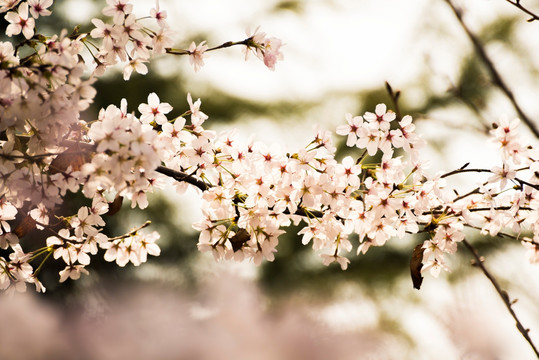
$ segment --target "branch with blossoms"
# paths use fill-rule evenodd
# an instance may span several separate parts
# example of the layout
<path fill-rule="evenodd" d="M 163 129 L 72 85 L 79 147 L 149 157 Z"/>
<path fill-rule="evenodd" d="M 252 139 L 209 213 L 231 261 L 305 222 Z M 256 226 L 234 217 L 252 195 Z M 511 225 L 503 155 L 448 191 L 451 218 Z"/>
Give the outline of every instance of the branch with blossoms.
<path fill-rule="evenodd" d="M 97 27 L 88 34 L 94 39 L 103 38 L 101 47 L 91 44 L 98 51 L 90 51 L 97 66 L 96 72 L 101 73 L 108 67 L 117 63 L 117 61 L 128 62 L 124 69 L 124 79 L 128 81 L 133 71 L 143 74 L 147 74 L 147 68 L 144 63 L 149 61 L 150 55 L 165 53 L 175 55 L 188 55 L 190 64 L 194 67 L 196 73 L 204 64 L 204 60 L 207 52 L 218 50 L 239 45 L 244 46 L 245 60 L 252 51 L 269 69 L 274 70 L 277 61 L 282 60 L 283 56 L 280 50 L 282 43 L 277 37 L 267 37 L 265 33 L 259 31 L 259 26 L 252 34 L 247 30 L 247 38 L 242 41 L 229 41 L 209 49 L 205 40 L 198 44 L 192 42 L 188 49 L 176 49 L 172 47 L 173 43 L 171 39 L 172 34 L 166 21 L 167 16 L 166 11 L 160 10 L 158 0 L 155 8 L 151 9 L 149 18 L 155 19 L 160 30 L 152 30 L 139 24 L 147 18 L 136 19 L 132 12 L 132 5 L 122 0 L 114 1 L 107 1 L 110 5 L 102 11 L 104 15 L 113 16 L 113 24 L 106 23 L 99 19 L 93 19 L 92 23 Z M 86 39 L 86 33 L 82 39 Z"/>
<path fill-rule="evenodd" d="M 345 114 L 344 123 L 335 129 L 354 154 L 338 160 L 332 132 L 315 126 L 311 142 L 296 150 L 254 140 L 244 141 L 235 130 L 216 132 L 206 128 L 208 117 L 201 109 L 201 100 L 187 95 L 188 110 L 171 117 L 172 105 L 160 101 L 158 94 L 150 92 L 146 102 L 129 111 L 126 99 L 100 110 L 96 120 L 84 121 L 79 114 L 88 108 L 95 95 L 93 84 L 112 65 L 123 64 L 123 78 L 128 81 L 133 72 L 147 73 L 146 63 L 156 54 L 187 55 L 196 72 L 203 65 L 206 52 L 243 45 L 246 55 L 253 52 L 271 70 L 281 58 L 281 41 L 256 30 L 243 41 L 227 42 L 210 49 L 204 41 L 185 50 L 173 48 L 166 13 L 156 4 L 148 17 L 136 18 L 128 0 L 108 0 L 103 13 L 111 22 L 93 18 L 94 29 L 88 33 L 72 32 L 46 37 L 36 33 L 35 20 L 48 15 L 52 0 L 31 0 L 0 3 L 0 11 L 7 12 L 6 36 L 24 35 L 22 43 L 0 42 L 0 247 L 9 255 L 0 258 L 0 289 L 24 291 L 29 282 L 39 291 L 46 291 L 37 276 L 50 258 L 66 263 L 59 273 L 60 283 L 87 273 L 91 258 L 101 250 L 105 259 L 121 266 L 143 264 L 149 255 L 159 256 L 158 234 L 142 232 L 148 223 L 124 235 L 112 238 L 103 233 L 106 218 L 119 210 L 124 199 L 133 207 L 144 209 L 149 205 L 147 194 L 170 185 L 180 195 L 192 186 L 201 196 L 202 219 L 192 225 L 199 233 L 198 250 L 211 253 L 216 260 L 252 261 L 256 264 L 274 260 L 280 237 L 291 225 L 298 226 L 302 244 L 311 246 L 324 265 L 336 263 L 346 271 L 353 250 L 359 255 L 412 234 L 426 233 L 429 238 L 413 248 L 411 265 L 414 287 L 419 288 L 425 272 L 436 276 L 451 269 L 448 259 L 464 241 L 464 227 L 476 229 L 483 235 L 497 236 L 512 233 L 508 238 L 522 241 L 531 262 L 539 262 L 539 150 L 519 137 L 519 120 L 500 119 L 490 131 L 491 141 L 498 146 L 498 165 L 490 169 L 464 167 L 431 175 L 420 151 L 426 143 L 417 132 L 411 116 L 401 114 L 398 105 L 399 94 L 386 85 L 396 112 L 381 104 L 362 115 Z M 446 177 L 473 172 L 488 175 L 464 194 L 447 187 Z M 67 193 L 81 193 L 88 202 L 71 215 L 60 212 Z M 27 251 L 27 236 L 33 230 L 45 234 L 44 245 L 37 250 Z M 93 65 L 84 60 L 85 55 L 93 60 Z M 28 52 L 22 59 L 22 48 Z M 498 86 L 504 85 L 498 75 Z"/>
<path fill-rule="evenodd" d="M 51 193 L 73 191 L 82 184 L 85 196 L 93 198 L 108 189 L 132 200 L 132 206 L 147 207 L 146 192 L 159 185 L 158 174 L 164 174 L 179 182 L 177 188 L 182 192 L 189 183 L 204 191 L 203 197 L 218 199 L 219 217 L 208 213 L 206 223 L 195 224 L 202 230 L 202 240 L 208 234 L 221 234 L 207 244 L 200 244 L 201 249 L 210 247 L 216 257 L 255 258 L 258 263 L 262 257 L 273 258 L 275 240 L 281 226 L 305 219 L 308 226 L 301 231 L 305 244 L 313 240 L 314 249 L 330 248 L 329 254 L 324 254 L 324 262 L 338 261 L 344 269 L 349 262 L 339 254 L 339 249 L 350 249 L 348 234 L 358 233 L 361 243 L 357 251 L 365 253 L 370 246 L 382 246 L 391 236 L 419 231 L 419 226 L 437 230 L 441 222 L 452 218 L 457 224 L 466 213 L 508 211 L 514 206 L 504 205 L 476 207 L 476 201 L 464 211 L 445 205 L 441 198 L 433 202 L 437 206 L 411 207 L 410 203 L 425 202 L 425 188 L 436 188 L 444 177 L 459 172 L 483 170 L 459 170 L 425 182 L 417 150 L 422 143 L 414 132 L 411 116 L 404 116 L 395 130 L 390 123 L 397 118 L 394 113 L 387 113 L 383 105 L 361 117 L 347 115 L 348 126 L 339 128 L 338 132 L 347 136 L 347 146 L 357 146 L 372 157 L 380 150 L 384 155 L 380 165 L 363 163 L 365 157 L 343 159 L 342 163 L 335 162 L 330 138 L 326 132 L 319 132 L 308 147 L 291 155 L 258 149 L 266 147 L 255 143 L 242 150 L 232 146 L 234 139 L 228 138 L 222 144 L 215 140 L 216 134 L 203 128 L 202 124 L 208 117 L 200 111 L 200 101 L 194 102 L 188 97 L 192 125 L 186 126 L 183 116 L 169 121 L 166 116 L 172 109 L 170 105 L 160 103 L 156 94 L 149 94 L 148 103 L 139 105 L 140 119 L 128 113 L 125 101 L 120 108 L 111 106 L 100 113 L 99 119 L 89 126 L 81 121 L 66 127 L 65 121 L 56 123 L 63 139 L 76 138 L 92 142 L 95 149 L 89 162 L 83 157 L 57 171 L 54 152 L 64 154 L 65 148 L 54 144 L 55 133 L 48 141 L 44 125 L 50 125 L 51 118 L 44 117 L 43 126 L 36 119 L 27 119 L 25 123 L 34 135 L 26 145 L 27 149 L 16 149 L 17 124 L 2 131 L 6 134 L 2 158 L 12 166 L 6 177 L 8 181 L 24 165 L 32 166 L 39 176 L 49 175 L 46 184 L 34 175 L 31 184 L 37 191 L 51 184 Z M 110 1 L 103 14 L 113 17 L 114 25 L 106 25 L 103 21 L 94 19 L 95 29 L 89 35 L 103 38 L 104 49 L 97 52 L 103 55 L 113 48 L 131 41 L 133 46 L 130 58 L 140 50 L 141 35 L 151 34 L 152 41 L 164 40 L 154 32 L 140 32 L 131 13 L 132 6 L 124 1 Z M 46 39 L 42 60 L 50 53 L 56 56 L 73 48 L 70 59 L 75 57 L 87 34 L 74 38 Z M 79 111 L 86 107 L 92 95 L 91 78 L 85 83 L 79 80 L 80 91 L 68 97 L 78 100 Z M 501 169 L 485 170 L 494 174 L 483 186 L 500 181 L 500 191 L 514 175 L 505 163 Z M 213 49 L 241 45 L 260 51 L 265 34 L 256 33 L 239 43 L 228 42 Z M 505 157 L 517 156 L 520 150 L 507 140 L 514 125 L 503 126 L 502 149 Z M 458 204 L 489 191 L 488 197 L 496 198 L 505 191 L 494 193 L 489 189 L 479 189 L 452 200 Z M 46 194 L 29 214 L 45 214 L 55 203 Z M 27 25 L 25 7 L 20 4 L 19 28 L 13 21 L 9 34 L 24 30 Z M 14 49 L 5 43 L 5 64 L 20 67 Z M 273 224 L 249 224 L 249 216 L 259 217 L 263 214 L 280 220 Z M 280 161 L 278 174 L 281 179 L 289 179 L 287 186 L 273 184 L 277 181 L 266 173 L 276 167 L 275 157 Z M 157 6 L 150 14 L 164 30 L 166 15 Z M 374 227 L 354 225 L 350 213 L 364 220 L 372 215 Z M 258 173 L 253 158 L 262 162 L 266 174 L 254 178 L 241 175 L 246 169 L 250 175 Z M 441 254 L 435 254 L 430 265 L 434 273 L 445 266 Z M 399 148 L 411 155 L 411 163 L 407 164 L 392 155 Z M 81 62 L 73 63 L 66 62 L 60 69 L 78 74 Z M 238 233 L 251 233 L 251 242 L 243 241 L 239 247 L 236 237 Z M 318 222 L 322 220 L 333 236 L 321 236 Z M 41 86 L 44 92 L 39 95 L 46 99 L 58 88 Z M 537 189 L 531 180 L 519 180 L 522 188 Z M 9 199 L 24 192 L 14 187 L 4 198 Z M 193 49 L 177 53 L 202 55 L 202 50 Z M 36 85 L 43 73 L 34 70 Z M 414 199 L 399 203 L 401 198 L 414 195 Z M 411 165 L 407 175 L 401 179 L 406 165 Z M 391 181 L 385 180 L 377 190 L 379 180 L 389 176 Z M 94 55 L 99 67 L 106 62 Z M 265 209 L 252 208 L 259 203 L 266 204 Z M 211 200 L 204 209 L 216 208 Z M 534 211 L 533 207 L 523 206 L 522 211 Z M 395 106 L 399 96 L 391 92 Z M 385 173 L 388 168 L 397 173 L 390 176 Z M 164 49 L 157 42 L 151 49 Z M 325 183 L 333 188 L 326 189 L 320 185 Z M 345 181 L 334 179 L 338 173 Z M 109 164 L 120 164 L 112 170 Z M 118 57 L 128 52 L 123 48 Z M 423 248 L 437 244 L 432 241 Z"/>
<path fill-rule="evenodd" d="M 36 276 L 44 263 L 40 263 L 36 273 L 14 271 L 21 268 L 28 270 L 36 257 L 25 254 L 20 241 L 30 230 L 55 231 L 56 239 L 72 250 L 77 248 L 82 260 L 69 261 L 64 257 L 67 267 L 60 275 L 61 280 L 79 275 L 88 263 L 86 254 L 95 255 L 95 247 L 88 244 L 93 241 L 110 254 L 110 249 L 115 249 L 120 254 L 117 242 L 128 242 L 106 237 L 101 233 L 104 221 L 101 215 L 112 213 L 119 201 L 108 202 L 106 196 L 121 200 L 126 193 L 134 204 L 143 208 L 147 206 L 145 192 L 150 188 L 160 172 L 171 171 L 160 165 L 160 157 L 148 162 L 140 157 L 155 150 L 150 138 L 154 128 L 160 132 L 167 128 L 156 115 L 170 111 L 162 106 L 154 108 L 155 94 L 144 107 L 138 109 L 145 114 L 140 120 L 144 122 L 151 117 L 153 125 L 128 124 L 124 119 L 122 127 L 112 126 L 118 134 L 123 133 L 125 143 L 112 145 L 110 140 L 95 144 L 89 136 L 89 132 L 109 131 L 79 120 L 81 112 L 87 109 L 96 93 L 92 85 L 109 67 L 124 62 L 123 76 L 127 81 L 134 70 L 143 74 L 147 72 L 146 64 L 152 55 L 163 53 L 172 45 L 166 12 L 161 10 L 158 1 L 147 18 L 134 18 L 132 4 L 124 0 L 108 0 L 102 14 L 111 18 L 110 24 L 98 18 L 91 20 L 96 27 L 90 33 L 80 33 L 77 27 L 70 35 L 64 30 L 59 35 L 45 36 L 38 33 L 35 28 L 38 18 L 51 15 L 52 0 L 31 0 L 0 3 L 0 12 L 6 12 L 5 18 L 8 23 L 5 33 L 10 37 L 20 34 L 25 38 L 19 43 L 0 42 L 0 80 L 2 84 L 0 94 L 0 165 L 2 169 L 0 188 L 0 247 L 13 250 L 11 261 L 2 258 L 2 271 L 0 277 L 0 288 L 24 290 L 24 283 L 35 283 L 38 290 L 45 291 Z M 279 51 L 281 40 L 267 37 L 257 30 L 242 42 L 247 52 L 252 51 L 272 69 L 282 57 Z M 87 178 L 85 185 L 82 171 L 100 171 L 96 163 L 101 159 L 112 159 L 111 155 L 116 149 L 124 152 L 115 158 L 121 166 L 117 170 L 126 171 L 128 179 L 118 174 L 116 185 L 101 176 Z M 66 193 L 79 191 L 82 185 L 82 192 L 92 201 L 92 207 L 83 207 L 74 215 L 59 214 L 58 210 Z M 146 260 L 145 252 L 132 241 L 127 248 L 132 253 L 118 255 L 123 266 L 126 258 L 137 265 Z M 200 46 L 187 51 L 196 70 L 204 54 Z M 204 116 L 195 109 L 201 102 L 193 104 L 189 97 L 191 111 L 197 116 Z M 197 180 L 186 174 L 181 178 L 183 182 L 197 184 Z M 93 68 L 83 58 L 89 54 L 97 66 Z M 210 50 L 232 46 L 232 41 Z M 155 21 L 156 28 L 147 27 L 148 21 Z M 48 223 L 53 219 L 59 219 L 53 228 Z M 130 155 L 125 152 L 127 148 L 135 152 Z M 124 110 L 119 117 L 128 118 Z M 141 239 L 136 243 L 143 244 L 148 240 Z M 23 267 L 21 258 L 29 262 Z M 148 235 L 149 240 L 155 239 L 155 235 Z M 106 259 L 113 261 L 111 256 L 107 254 Z M 25 57 L 18 55 L 24 50 Z M 86 78 L 89 69 L 92 75 Z M 75 247 L 74 240 L 81 246 Z M 157 254 L 155 249 L 149 253 Z"/>
<path fill-rule="evenodd" d="M 274 70 L 276 62 L 283 59 L 283 55 L 280 51 L 282 44 L 280 39 L 273 37 L 267 37 L 265 33 L 259 32 L 259 26 L 252 35 L 247 31 L 248 38 L 241 41 L 229 41 L 217 46 L 210 48 L 206 45 L 206 41 L 203 41 L 197 45 L 193 41 L 188 50 L 182 50 L 167 48 L 165 50 L 167 54 L 180 55 L 188 55 L 190 63 L 194 68 L 195 72 L 199 70 L 204 64 L 204 58 L 207 52 L 223 49 L 235 46 L 245 46 L 245 59 L 248 58 L 249 53 L 253 53 L 264 62 L 264 63 L 270 70 Z"/>

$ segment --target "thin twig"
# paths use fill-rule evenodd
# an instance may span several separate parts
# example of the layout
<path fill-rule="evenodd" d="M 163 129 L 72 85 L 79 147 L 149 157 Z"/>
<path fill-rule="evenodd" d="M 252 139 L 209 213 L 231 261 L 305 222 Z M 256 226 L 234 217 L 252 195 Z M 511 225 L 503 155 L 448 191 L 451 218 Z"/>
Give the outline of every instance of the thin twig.
<path fill-rule="evenodd" d="M 488 271 L 483 263 L 484 261 L 475 248 L 464 238 L 463 242 L 474 258 L 475 260 L 474 265 L 478 266 L 482 271 L 492 284 L 499 295 L 502 299 L 506 307 L 516 323 L 516 327 L 532 348 L 537 357 L 539 358 L 539 352 L 533 342 L 529 335 L 529 329 L 526 329 L 522 324 L 515 313 L 512 307 L 513 302 L 511 301 L 509 296 L 507 292 L 501 288 L 498 282 L 490 272 Z"/>
<path fill-rule="evenodd" d="M 122 235 L 107 239 L 110 241 L 118 240 L 121 239 L 126 238 L 130 236 L 134 235 L 139 231 L 144 228 L 148 227 L 151 223 L 152 222 L 148 220 L 143 224 L 135 228 L 134 228 L 127 233 Z"/>
<path fill-rule="evenodd" d="M 480 193 L 480 187 L 478 187 L 474 189 L 465 194 L 458 196 L 454 199 L 451 201 L 454 203 L 458 202 L 458 201 L 463 199 L 474 194 Z"/>
<path fill-rule="evenodd" d="M 255 46 L 257 44 L 253 42 L 252 37 L 251 37 L 244 40 L 235 42 L 231 41 L 226 42 L 220 45 L 210 48 L 206 49 L 205 52 L 208 52 L 226 48 L 239 45 L 243 45 L 248 47 Z M 178 55 L 190 55 L 193 53 L 192 52 L 188 50 L 184 50 L 180 49 L 181 50 L 170 48 L 165 48 L 165 50 L 167 54 Z"/>
<path fill-rule="evenodd" d="M 457 174 L 468 172 L 486 172 L 491 173 L 492 171 L 488 169 L 466 169 L 460 168 L 462 169 L 457 169 L 444 174 L 439 177 L 442 178 L 443 178 L 451 176 Z"/>
<path fill-rule="evenodd" d="M 402 117 L 398 101 L 400 96 L 400 90 L 394 91 L 389 83 L 387 81 L 385 82 L 386 90 L 390 97 L 392 102 L 395 109 L 396 117 L 399 122 L 402 118 Z"/>
<path fill-rule="evenodd" d="M 497 232 L 495 236 L 490 235 L 492 236 L 490 237 L 497 237 L 502 239 L 507 238 L 535 245 L 535 246 L 539 246 L 539 243 L 531 239 L 523 237 L 521 239 L 520 234 L 516 235 L 514 235 L 503 232 L 499 231 L 501 232 Z M 466 227 L 477 230 L 482 231 L 483 229 L 482 227 L 476 226 L 469 224 L 465 224 Z"/>
<path fill-rule="evenodd" d="M 506 0 L 506 1 L 519 9 L 527 14 L 531 16 L 527 21 L 530 22 L 532 22 L 536 20 L 539 20 L 539 16 L 535 14 L 526 8 L 522 5 L 521 6 L 520 0 L 516 0 L 512 1 L 510 0 Z"/>
<path fill-rule="evenodd" d="M 450 84 L 450 88 L 448 91 L 451 93 L 466 106 L 474 112 L 479 120 L 482 129 L 481 130 L 484 134 L 488 135 L 491 129 L 491 125 L 482 113 L 479 107 L 470 99 L 464 96 L 461 89 L 456 87 L 449 79 Z M 477 129 L 475 126 L 473 129 Z"/>
<path fill-rule="evenodd" d="M 539 131 L 535 123 L 524 112 L 516 100 L 512 92 L 506 84 L 499 73 L 496 69 L 493 62 L 487 54 L 483 46 L 475 34 L 474 35 L 464 22 L 463 19 L 461 10 L 456 8 L 451 0 L 445 0 L 449 5 L 453 11 L 463 29 L 472 43 L 477 54 L 487 68 L 491 76 L 492 83 L 502 91 L 510 101 L 521 119 L 528 127 L 537 138 L 539 138 Z"/>

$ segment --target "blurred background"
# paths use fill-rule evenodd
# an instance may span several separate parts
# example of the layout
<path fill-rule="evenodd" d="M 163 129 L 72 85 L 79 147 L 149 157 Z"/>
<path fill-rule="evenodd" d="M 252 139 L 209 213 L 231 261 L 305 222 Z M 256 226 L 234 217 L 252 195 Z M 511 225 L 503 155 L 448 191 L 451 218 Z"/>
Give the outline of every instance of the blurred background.
<path fill-rule="evenodd" d="M 470 264 L 470 254 L 464 249 L 448 259 L 453 270 L 435 279 L 427 274 L 420 292 L 412 288 L 408 265 L 413 247 L 421 238 L 394 239 L 382 248 L 371 248 L 366 255 L 354 256 L 347 272 L 334 264 L 326 268 L 310 248 L 303 246 L 293 230 L 281 236 L 275 261 L 256 267 L 250 263 L 215 263 L 211 255 L 197 253 L 197 234 L 190 225 L 201 216 L 195 191 L 180 196 L 168 191 L 154 194 L 145 212 L 126 208 L 108 219 L 107 232 L 112 236 L 124 233 L 148 219 L 160 234 L 161 255 L 140 266 L 120 268 L 95 256 L 82 279 L 58 284 L 58 267 L 49 262 L 40 275 L 48 291 L 44 294 L 29 293 L 0 298 L 0 359 L 445 359 L 534 359 L 534 354 L 514 326 L 514 322 L 485 276 Z M 447 3 L 442 0 L 349 0 L 159 1 L 177 35 L 175 48 L 187 48 L 191 41 L 207 40 L 210 47 L 231 40 L 244 40 L 246 28 L 261 25 L 261 30 L 284 41 L 284 59 L 273 72 L 252 56 L 246 63 L 239 47 L 210 53 L 201 71 L 195 74 L 186 57 L 162 56 L 153 62 L 148 76 L 135 75 L 124 83 L 119 69 L 96 82 L 98 93 L 94 106 L 84 115 L 86 120 L 95 119 L 100 108 L 126 98 L 131 112 L 153 92 L 174 107 L 177 116 L 187 109 L 186 93 L 202 99 L 202 110 L 210 117 L 204 127 L 215 130 L 238 128 L 243 136 L 281 144 L 292 152 L 310 143 L 312 125 L 318 124 L 332 131 L 344 121 L 344 113 L 363 114 L 382 102 L 392 106 L 384 84 L 401 91 L 401 111 L 414 117 L 419 132 L 430 144 L 422 156 L 431 162 L 432 172 L 456 169 L 470 161 L 470 167 L 491 167 L 499 158 L 484 129 L 504 114 L 516 118 L 516 112 L 502 92 L 498 90 Z M 503 0 L 456 1 L 464 12 L 464 21 L 480 40 L 525 112 L 533 119 L 538 119 L 539 22 L 526 22 L 527 16 Z M 471 231 L 467 237 L 487 259 L 487 266 L 517 303 L 514 307 L 523 324 L 531 329 L 530 336 L 539 343 L 539 267 L 528 264 L 523 247 L 515 240 L 481 237 Z M 90 19 L 101 16 L 102 1 L 66 0 L 53 4 L 54 17 L 39 19 L 38 29 L 45 34 L 82 24 L 82 31 L 91 29 Z M 465 175 L 451 184 L 466 192 L 483 178 Z M 143 17 L 156 2 L 150 0 L 135 0 L 135 10 Z M 75 209 L 85 200 L 75 194 L 67 202 Z M 523 137 L 537 145 L 538 140 L 522 125 Z M 526 6 L 539 12 L 539 1 L 526 1 Z M 336 139 L 340 158 L 345 152 L 344 142 Z"/>

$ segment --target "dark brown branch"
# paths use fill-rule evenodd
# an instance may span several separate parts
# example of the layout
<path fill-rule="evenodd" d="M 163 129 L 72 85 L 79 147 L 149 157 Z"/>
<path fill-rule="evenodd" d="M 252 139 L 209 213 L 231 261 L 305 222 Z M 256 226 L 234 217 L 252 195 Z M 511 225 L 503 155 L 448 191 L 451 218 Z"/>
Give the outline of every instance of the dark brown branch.
<path fill-rule="evenodd" d="M 303 217 L 314 218 L 322 218 L 324 214 L 323 212 L 316 210 L 308 210 L 302 207 L 299 207 L 294 214 L 294 215 L 305 216 Z M 290 214 L 289 210 L 287 209 L 282 213 L 286 214 Z"/>
<path fill-rule="evenodd" d="M 210 188 L 210 186 L 201 180 L 198 179 L 191 175 L 178 171 L 163 166 L 159 166 L 156 171 L 164 175 L 172 178 L 177 181 L 184 182 L 191 184 L 203 191 L 204 191 Z"/>
<path fill-rule="evenodd" d="M 468 211 L 473 212 L 477 212 L 495 210 L 499 211 L 501 210 L 505 211 L 506 210 L 511 210 L 512 208 L 512 206 L 500 206 L 496 207 L 490 207 L 476 208 L 472 208 L 468 209 Z M 531 211 L 534 209 L 530 208 L 519 207 L 518 211 Z"/>
<path fill-rule="evenodd" d="M 522 324 L 515 313 L 512 307 L 513 302 L 511 301 L 509 296 L 507 292 L 501 288 L 498 282 L 490 272 L 486 268 L 484 264 L 483 265 L 484 260 L 478 253 L 476 249 L 464 238 L 463 242 L 474 258 L 475 260 L 473 264 L 481 269 L 484 274 L 492 284 L 499 295 L 502 299 L 506 307 L 516 323 L 516 327 L 532 348 L 536 356 L 539 358 L 539 352 L 533 342 L 529 335 L 529 329 L 526 329 Z"/>
<path fill-rule="evenodd" d="M 505 0 L 525 13 L 531 17 L 526 21 L 531 22 L 532 22 L 536 20 L 539 20 L 539 16 L 529 10 L 523 6 L 520 2 L 520 0 L 515 0 L 513 1 L 509 0 Z"/>
<path fill-rule="evenodd" d="M 526 181 L 522 180 L 518 178 L 515 178 L 515 182 L 516 180 L 520 185 L 522 189 L 524 185 L 528 186 L 536 190 L 539 190 L 539 185 L 535 184 L 532 184 Z"/>
<path fill-rule="evenodd" d="M 491 173 L 491 170 L 487 169 L 468 169 L 460 168 L 462 169 L 457 169 L 441 175 L 441 178 L 443 178 L 451 176 L 457 174 L 468 172 L 486 172 Z"/>
<path fill-rule="evenodd" d="M 480 188 L 478 187 L 474 189 L 465 194 L 458 196 L 454 199 L 451 201 L 454 203 L 465 198 L 474 194 L 476 194 L 480 192 Z"/>
<path fill-rule="evenodd" d="M 496 207 L 490 207 L 472 208 L 466 209 L 470 212 L 481 212 L 494 210 L 497 211 L 503 210 L 503 211 L 512 209 L 512 206 L 500 206 Z M 447 209 L 442 209 L 440 205 L 438 208 L 428 211 L 422 213 L 422 215 L 437 215 L 448 214 Z M 524 207 L 519 207 L 518 211 L 533 211 L 533 209 L 532 208 Z M 455 213 L 451 212 L 450 215 L 455 216 L 462 216 L 462 212 L 457 212 Z"/>
<path fill-rule="evenodd" d="M 463 29 L 474 46 L 475 51 L 490 73 L 493 84 L 503 92 L 510 101 L 521 119 L 538 139 L 539 137 L 539 131 L 535 123 L 524 112 L 516 100 L 512 92 L 506 84 L 499 73 L 496 69 L 493 62 L 487 54 L 483 46 L 475 34 L 474 35 L 464 22 L 463 19 L 461 10 L 456 8 L 451 0 L 445 0 L 449 5 L 453 11 Z"/>

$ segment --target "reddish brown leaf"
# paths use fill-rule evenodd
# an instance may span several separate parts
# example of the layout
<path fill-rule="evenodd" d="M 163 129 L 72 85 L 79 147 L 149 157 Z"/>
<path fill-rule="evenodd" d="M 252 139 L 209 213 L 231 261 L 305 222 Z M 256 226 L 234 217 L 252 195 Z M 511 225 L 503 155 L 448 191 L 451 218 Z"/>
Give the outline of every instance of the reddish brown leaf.
<path fill-rule="evenodd" d="M 115 214 L 121 209 L 123 201 L 123 197 L 118 195 L 116 195 L 115 200 L 114 198 L 113 202 L 109 203 L 109 209 L 107 213 L 105 214 L 110 216 Z"/>
<path fill-rule="evenodd" d="M 66 170 L 70 165 L 74 171 L 80 170 L 80 169 L 83 164 L 90 161 L 90 151 L 85 144 L 74 144 L 67 149 L 62 153 L 57 156 L 50 164 L 49 169 L 50 174 L 58 173 Z"/>
<path fill-rule="evenodd" d="M 422 262 L 423 256 L 424 251 L 423 244 L 419 244 L 414 248 L 410 262 L 410 271 L 413 284 L 414 288 L 419 290 L 421 286 L 423 279 L 421 272 L 422 266 L 423 266 Z"/>
<path fill-rule="evenodd" d="M 244 229 L 240 229 L 236 232 L 237 233 L 228 240 L 232 243 L 231 244 L 234 252 L 238 251 L 243 245 L 246 242 L 250 239 L 250 234 Z"/>
<path fill-rule="evenodd" d="M 31 216 L 27 215 L 22 220 L 15 228 L 13 231 L 18 237 L 19 238 L 21 238 L 29 232 L 36 228 L 36 223 L 34 219 Z"/>

